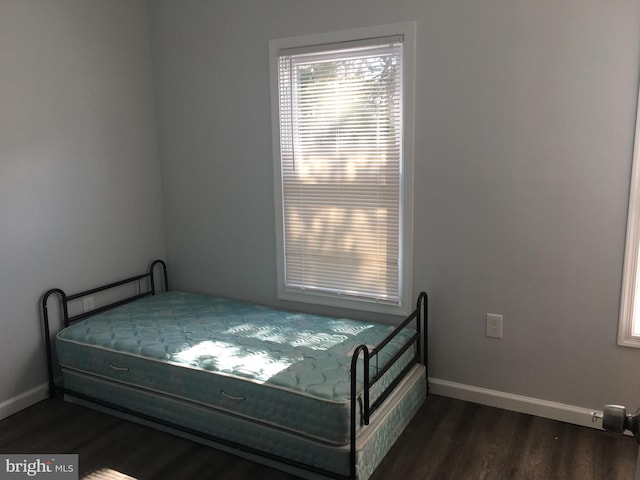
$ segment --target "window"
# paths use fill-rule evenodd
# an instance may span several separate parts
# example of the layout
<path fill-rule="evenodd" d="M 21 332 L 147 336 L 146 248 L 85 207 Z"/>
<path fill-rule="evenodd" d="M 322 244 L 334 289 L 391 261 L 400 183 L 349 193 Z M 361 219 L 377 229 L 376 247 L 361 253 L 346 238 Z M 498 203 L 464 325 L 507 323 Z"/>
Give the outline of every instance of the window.
<path fill-rule="evenodd" d="M 629 204 L 626 241 L 621 300 L 618 340 L 618 345 L 640 347 L 640 108 L 638 108 L 638 115 L 636 121 L 636 128 Z"/>
<path fill-rule="evenodd" d="M 409 312 L 411 273 L 410 269 L 412 218 L 413 85 L 414 23 L 392 25 L 271 41 L 272 88 L 279 297 L 283 299 L 402 314 Z"/>

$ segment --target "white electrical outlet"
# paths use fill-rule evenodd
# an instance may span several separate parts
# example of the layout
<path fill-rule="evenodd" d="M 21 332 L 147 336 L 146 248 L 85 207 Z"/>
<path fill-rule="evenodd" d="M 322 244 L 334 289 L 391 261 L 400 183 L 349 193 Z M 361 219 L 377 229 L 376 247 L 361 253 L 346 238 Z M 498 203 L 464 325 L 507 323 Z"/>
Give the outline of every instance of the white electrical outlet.
<path fill-rule="evenodd" d="M 94 309 L 95 309 L 94 297 L 92 296 L 88 296 L 82 298 L 83 311 L 86 312 L 90 311 Z"/>
<path fill-rule="evenodd" d="M 486 316 L 486 336 L 488 337 L 502 339 L 503 337 L 503 317 L 502 315 L 487 313 Z"/>

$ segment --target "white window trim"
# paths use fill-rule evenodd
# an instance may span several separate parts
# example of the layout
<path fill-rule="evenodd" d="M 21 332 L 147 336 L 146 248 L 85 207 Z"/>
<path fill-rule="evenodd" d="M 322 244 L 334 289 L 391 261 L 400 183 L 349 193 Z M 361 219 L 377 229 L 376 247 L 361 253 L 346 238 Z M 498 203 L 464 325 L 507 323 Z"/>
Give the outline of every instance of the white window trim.
<path fill-rule="evenodd" d="M 625 252 L 624 262 L 618 335 L 618 345 L 640 348 L 640 336 L 633 334 L 634 322 L 640 322 L 640 290 L 640 268 L 639 264 L 640 256 L 640 108 L 637 108 L 636 126 L 632 165 Z"/>
<path fill-rule="evenodd" d="M 270 66 L 273 156 L 274 166 L 274 184 L 277 261 L 278 298 L 284 300 L 360 310 L 395 315 L 408 315 L 413 309 L 412 300 L 413 212 L 414 118 L 415 79 L 415 50 L 416 26 L 415 22 L 402 22 L 393 24 L 276 39 L 269 41 Z M 380 37 L 385 37 L 395 35 L 404 35 L 403 52 L 403 139 L 402 184 L 401 213 L 402 250 L 400 284 L 401 295 L 399 305 L 391 305 L 370 300 L 356 299 L 310 292 L 289 291 L 285 286 L 284 261 L 284 229 L 281 174 L 278 87 L 278 71 L 277 64 L 278 52 L 284 49 L 312 45 L 343 42 Z"/>

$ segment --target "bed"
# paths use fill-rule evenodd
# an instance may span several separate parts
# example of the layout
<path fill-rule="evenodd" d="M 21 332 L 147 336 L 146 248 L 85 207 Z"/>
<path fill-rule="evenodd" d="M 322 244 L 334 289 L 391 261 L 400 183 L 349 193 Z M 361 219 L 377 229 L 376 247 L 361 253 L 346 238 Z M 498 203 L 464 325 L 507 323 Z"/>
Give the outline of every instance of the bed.
<path fill-rule="evenodd" d="M 50 397 L 62 393 L 66 399 L 175 433 L 306 478 L 368 479 L 425 400 L 427 393 L 427 295 L 423 292 L 418 297 L 415 310 L 397 326 L 288 311 L 207 295 L 169 290 L 166 262 L 156 259 L 145 273 L 70 295 L 55 287 L 42 296 L 42 314 L 47 354 Z M 134 291 L 91 311 L 71 314 L 78 302 L 130 287 Z M 59 296 L 60 329 L 53 333 L 49 305 L 51 296 Z"/>

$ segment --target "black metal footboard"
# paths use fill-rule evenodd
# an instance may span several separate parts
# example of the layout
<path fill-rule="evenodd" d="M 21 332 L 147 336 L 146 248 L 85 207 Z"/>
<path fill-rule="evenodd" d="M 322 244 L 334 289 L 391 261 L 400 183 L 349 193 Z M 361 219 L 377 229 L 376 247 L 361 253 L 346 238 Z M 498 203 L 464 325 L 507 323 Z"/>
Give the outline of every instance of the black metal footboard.
<path fill-rule="evenodd" d="M 116 404 L 73 391 L 55 383 L 55 361 L 52 346 L 48 304 L 50 297 L 55 294 L 59 297 L 62 323 L 64 328 L 95 314 L 157 293 L 154 277 L 159 274 L 163 277 L 164 291 L 169 290 L 167 267 L 164 261 L 156 260 L 150 265 L 149 272 L 71 295 L 67 295 L 63 290 L 56 288 L 47 291 L 42 298 L 42 314 L 44 330 L 49 380 L 49 394 L 52 398 L 58 393 L 65 393 L 124 414 L 168 427 L 176 431 L 250 454 L 255 455 L 327 477 L 339 479 L 356 479 L 357 436 L 358 422 L 368 426 L 372 414 L 381 407 L 394 390 L 418 363 L 426 366 L 428 339 L 428 298 L 425 292 L 420 293 L 415 310 L 382 341 L 372 349 L 365 345 L 360 345 L 354 350 L 351 363 L 350 441 L 350 469 L 348 477 L 265 452 L 180 425 L 135 411 Z M 125 298 L 77 315 L 69 316 L 68 303 L 127 284 L 137 284 L 137 292 Z M 371 364 L 377 364 L 377 357 L 384 348 L 405 329 L 410 327 L 415 330 L 408 342 L 381 368 L 371 369 Z M 394 364 L 398 362 L 412 348 L 413 356 L 401 372 L 378 396 L 374 401 L 370 401 L 370 390 Z M 363 377 L 362 387 L 358 382 L 358 368 L 362 369 Z M 361 357 L 362 365 L 357 364 Z"/>
<path fill-rule="evenodd" d="M 358 403 L 357 380 L 358 357 L 363 356 L 363 387 L 361 409 L 362 424 L 368 425 L 372 414 L 383 404 L 385 400 L 417 363 L 426 366 L 428 342 L 428 295 L 422 291 L 418 297 L 416 309 L 381 342 L 370 351 L 366 345 L 360 345 L 354 351 L 351 364 L 351 394 L 350 457 L 350 478 L 356 478 L 356 463 L 357 409 Z M 371 359 L 376 358 L 385 346 L 391 341 L 405 328 L 413 322 L 415 322 L 415 333 L 411 338 L 390 360 L 382 369 L 376 369 L 375 375 L 370 375 Z M 397 377 L 385 388 L 374 402 L 370 403 L 370 390 L 382 377 L 410 348 L 414 348 L 414 355 L 412 359 Z"/>

